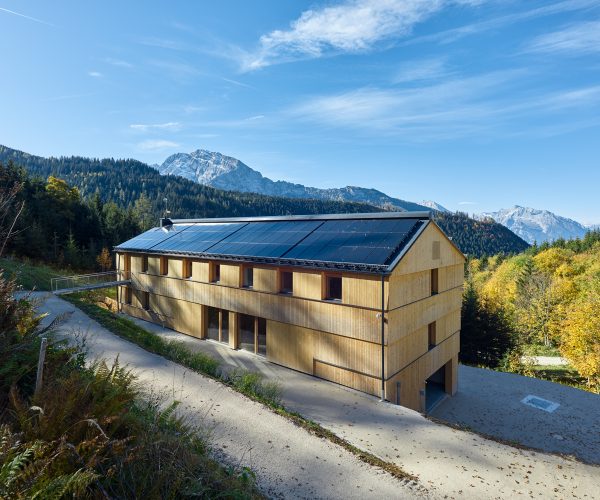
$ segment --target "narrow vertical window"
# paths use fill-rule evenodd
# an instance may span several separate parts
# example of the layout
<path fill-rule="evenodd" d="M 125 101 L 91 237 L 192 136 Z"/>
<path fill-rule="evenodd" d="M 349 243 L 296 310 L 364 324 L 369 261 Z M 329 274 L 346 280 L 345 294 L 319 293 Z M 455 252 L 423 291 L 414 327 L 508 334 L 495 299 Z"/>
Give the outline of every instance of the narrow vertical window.
<path fill-rule="evenodd" d="M 220 265 L 216 263 L 211 263 L 211 272 L 210 281 L 214 283 L 216 283 L 220 282 Z"/>
<path fill-rule="evenodd" d="M 132 301 L 132 290 L 130 287 L 126 287 L 125 290 L 125 303 L 129 305 L 131 305 Z"/>
<path fill-rule="evenodd" d="M 252 288 L 253 286 L 253 268 L 249 266 L 245 266 L 243 269 L 242 282 L 242 286 L 246 288 Z"/>
<path fill-rule="evenodd" d="M 436 344 L 436 322 L 434 321 L 428 325 L 428 341 L 429 349 L 431 350 Z"/>
<path fill-rule="evenodd" d="M 150 309 L 149 298 L 149 292 L 143 290 L 141 300 L 142 298 L 142 306 L 144 310 L 148 310 Z"/>
<path fill-rule="evenodd" d="M 280 271 L 280 292 L 284 294 L 293 294 L 293 272 L 289 271 Z"/>
<path fill-rule="evenodd" d="M 160 274 L 163 275 L 168 275 L 168 267 L 169 261 L 167 257 L 161 256 L 160 259 Z"/>
<path fill-rule="evenodd" d="M 189 259 L 183 259 L 183 278 L 188 279 L 192 277 L 192 261 Z"/>
<path fill-rule="evenodd" d="M 141 272 L 145 272 L 144 273 L 148 272 L 148 257 L 147 255 L 143 255 L 142 257 L 141 268 Z"/>
<path fill-rule="evenodd" d="M 435 269 L 431 269 L 431 295 L 433 295 L 437 294 L 439 290 L 438 275 L 438 270 L 436 267 Z"/>

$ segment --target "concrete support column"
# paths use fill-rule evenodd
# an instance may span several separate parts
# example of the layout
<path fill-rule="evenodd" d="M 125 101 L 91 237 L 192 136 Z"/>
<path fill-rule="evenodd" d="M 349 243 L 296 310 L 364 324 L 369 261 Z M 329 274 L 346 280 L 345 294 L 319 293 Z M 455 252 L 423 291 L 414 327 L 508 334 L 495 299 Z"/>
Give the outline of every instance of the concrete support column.
<path fill-rule="evenodd" d="M 454 355 L 444 366 L 445 372 L 445 392 L 450 395 L 456 394 L 458 386 L 458 355 Z"/>

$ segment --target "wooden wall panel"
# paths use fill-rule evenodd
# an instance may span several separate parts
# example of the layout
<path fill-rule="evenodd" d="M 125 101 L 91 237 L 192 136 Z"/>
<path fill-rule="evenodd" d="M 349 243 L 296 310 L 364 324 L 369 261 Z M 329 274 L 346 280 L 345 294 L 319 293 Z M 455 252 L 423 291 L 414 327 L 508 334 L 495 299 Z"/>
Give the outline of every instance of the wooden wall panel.
<path fill-rule="evenodd" d="M 322 276 L 320 272 L 293 272 L 293 295 L 297 297 L 307 298 L 317 300 L 322 300 Z"/>
<path fill-rule="evenodd" d="M 203 261 L 192 261 L 192 281 L 198 281 L 208 283 L 209 281 L 209 272 L 210 266 L 209 262 Z"/>
<path fill-rule="evenodd" d="M 389 310 L 394 309 L 427 297 L 431 296 L 431 287 L 430 270 L 426 270 L 408 274 L 399 274 L 393 273 L 390 277 L 390 283 Z"/>
<path fill-rule="evenodd" d="M 315 360 L 334 365 L 341 368 L 346 368 L 379 378 L 381 375 L 381 346 L 377 344 L 315 331 L 313 332 L 314 338 L 314 354 Z M 347 383 L 343 385 L 352 385 Z"/>
<path fill-rule="evenodd" d="M 278 293 L 278 284 L 277 269 L 273 268 L 261 268 L 255 267 L 253 273 L 253 289 L 257 291 L 261 291 L 274 293 Z"/>
<path fill-rule="evenodd" d="M 457 250 L 435 223 L 430 222 L 419 238 L 414 243 L 393 271 L 393 274 L 407 274 L 435 268 L 464 264 L 465 258 L 461 251 Z M 433 259 L 434 249 L 434 242 L 440 242 L 439 255 L 440 259 Z"/>
<path fill-rule="evenodd" d="M 314 341 L 314 332 L 308 329 L 274 321 L 267 321 L 267 360 L 313 375 Z"/>
<path fill-rule="evenodd" d="M 436 331 L 438 343 L 442 342 L 444 340 L 460 330 L 461 326 L 461 309 L 459 308 L 441 317 L 436 320 Z"/>
<path fill-rule="evenodd" d="M 314 367 L 314 375 L 321 378 L 331 381 L 335 383 L 356 389 L 360 391 L 375 395 L 379 395 L 381 390 L 381 380 L 378 378 L 371 377 L 357 373 L 341 368 L 329 365 L 315 360 Z"/>
<path fill-rule="evenodd" d="M 409 365 L 411 362 L 428 351 L 428 327 L 424 326 L 410 333 L 401 339 L 389 344 L 386 350 L 386 376 L 396 373 L 402 368 Z"/>
<path fill-rule="evenodd" d="M 459 288 L 438 294 L 392 311 L 388 314 L 389 330 L 389 342 L 392 343 L 415 331 L 444 316 L 451 312 L 461 308 L 462 302 L 462 290 Z"/>
<path fill-rule="evenodd" d="M 457 264 L 457 265 L 439 268 L 438 275 L 439 292 L 448 290 L 454 288 L 462 286 L 464 282 L 464 264 Z"/>
<path fill-rule="evenodd" d="M 381 278 L 378 276 L 363 275 L 361 276 L 342 276 L 342 303 L 363 307 L 374 308 L 372 309 L 381 310 Z M 384 305 L 387 304 L 388 288 L 387 280 L 384 284 Z"/>
<path fill-rule="evenodd" d="M 418 411 L 425 411 L 421 404 L 421 398 L 418 391 L 425 389 L 425 381 L 429 377 L 449 361 L 456 360 L 459 349 L 459 334 L 457 333 L 443 343 L 431 350 L 408 366 L 403 370 L 386 381 L 386 398 L 390 401 L 395 403 L 397 400 L 396 388 L 397 388 L 396 382 L 400 382 L 400 404 Z M 456 387 L 455 379 L 452 384 Z"/>
<path fill-rule="evenodd" d="M 156 275 L 160 275 L 160 257 L 156 256 L 148 256 L 148 274 Z"/>
<path fill-rule="evenodd" d="M 172 278 L 183 279 L 183 259 L 170 257 L 168 259 L 168 276 Z"/>
<path fill-rule="evenodd" d="M 240 287 L 240 265 L 224 264 L 222 263 L 220 266 L 220 283 L 223 285 L 233 287 Z"/>

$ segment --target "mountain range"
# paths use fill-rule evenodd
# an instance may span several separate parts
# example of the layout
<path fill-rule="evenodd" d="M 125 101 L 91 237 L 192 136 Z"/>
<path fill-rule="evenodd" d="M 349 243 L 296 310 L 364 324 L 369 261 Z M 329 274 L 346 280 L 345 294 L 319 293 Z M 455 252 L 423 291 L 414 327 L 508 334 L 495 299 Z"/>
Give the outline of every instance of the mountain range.
<path fill-rule="evenodd" d="M 12 163 L 23 168 L 31 177 L 45 179 L 52 175 L 66 181 L 69 185 L 77 187 L 84 200 L 94 203 L 97 198 L 103 203 L 111 202 L 127 210 L 137 210 L 144 206 L 150 220 L 156 220 L 164 213 L 166 197 L 171 216 L 175 218 L 194 218 L 302 214 L 376 212 L 382 209 L 371 204 L 331 200 L 287 198 L 223 190 L 200 184 L 182 177 L 161 175 L 157 169 L 136 160 L 100 159 L 81 157 L 41 157 L 0 145 L 0 163 Z M 490 219 L 476 220 L 463 213 L 436 212 L 433 217 L 437 223 L 465 254 L 474 256 L 491 255 L 499 253 L 518 253 L 528 248 L 528 244 L 507 228 Z"/>
<path fill-rule="evenodd" d="M 590 229 L 575 221 L 555 214 L 547 210 L 543 210 L 515 205 L 514 207 L 507 209 L 503 209 L 496 212 L 483 213 L 478 216 L 483 217 L 488 217 L 505 226 L 518 235 L 530 244 L 546 242 L 551 242 L 558 239 L 569 239 L 582 238 Z"/>
<path fill-rule="evenodd" d="M 382 208 L 386 210 L 407 211 L 430 210 L 429 206 L 391 197 L 378 190 L 354 186 L 326 189 L 306 186 L 285 181 L 274 181 L 235 158 L 216 152 L 199 149 L 190 153 L 177 153 L 170 156 L 160 165 L 152 165 L 163 175 L 180 176 L 198 183 L 220 189 L 232 191 L 257 193 L 265 195 L 289 198 L 303 198 L 338 201 L 365 203 Z"/>
<path fill-rule="evenodd" d="M 270 196 L 364 203 L 387 210 L 405 211 L 424 210 L 433 210 L 439 213 L 450 214 L 449 210 L 435 201 L 424 201 L 416 203 L 393 197 L 375 189 L 354 186 L 326 189 L 311 187 L 285 181 L 269 179 L 236 158 L 202 149 L 188 153 L 177 153 L 170 156 L 161 164 L 152 165 L 163 175 L 180 176 L 199 184 L 213 187 L 222 190 L 261 194 Z M 515 206 L 516 207 L 477 215 L 478 219 L 490 218 L 509 229 L 529 243 L 551 241 L 561 238 L 569 239 L 582 237 L 589 229 L 577 222 L 544 210 Z"/>

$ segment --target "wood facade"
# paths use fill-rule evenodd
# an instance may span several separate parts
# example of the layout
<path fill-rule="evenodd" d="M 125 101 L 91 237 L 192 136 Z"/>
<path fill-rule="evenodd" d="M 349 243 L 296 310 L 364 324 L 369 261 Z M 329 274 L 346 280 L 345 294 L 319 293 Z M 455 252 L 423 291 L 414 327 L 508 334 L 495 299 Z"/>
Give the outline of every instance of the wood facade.
<path fill-rule="evenodd" d="M 323 271 L 300 268 L 202 260 L 173 256 L 118 251 L 118 269 L 131 271 L 132 286 L 120 288 L 119 301 L 122 312 L 157 323 L 200 339 L 217 338 L 216 333 L 227 327 L 227 345 L 234 349 L 240 348 L 240 324 L 251 325 L 254 317 L 255 352 L 263 352 L 269 361 L 375 395 L 419 411 L 426 411 L 426 393 L 435 383 L 449 394 L 456 393 L 464 261 L 464 257 L 433 222 L 429 222 L 389 274 L 380 275 Z M 328 300 L 327 279 L 332 276 L 341 278 L 341 299 Z M 293 286 L 291 293 L 281 293 L 282 272 L 292 272 Z M 245 286 L 243 268 L 252 266 L 252 288 Z M 244 330 L 246 350 L 253 336 L 247 325 Z"/>

